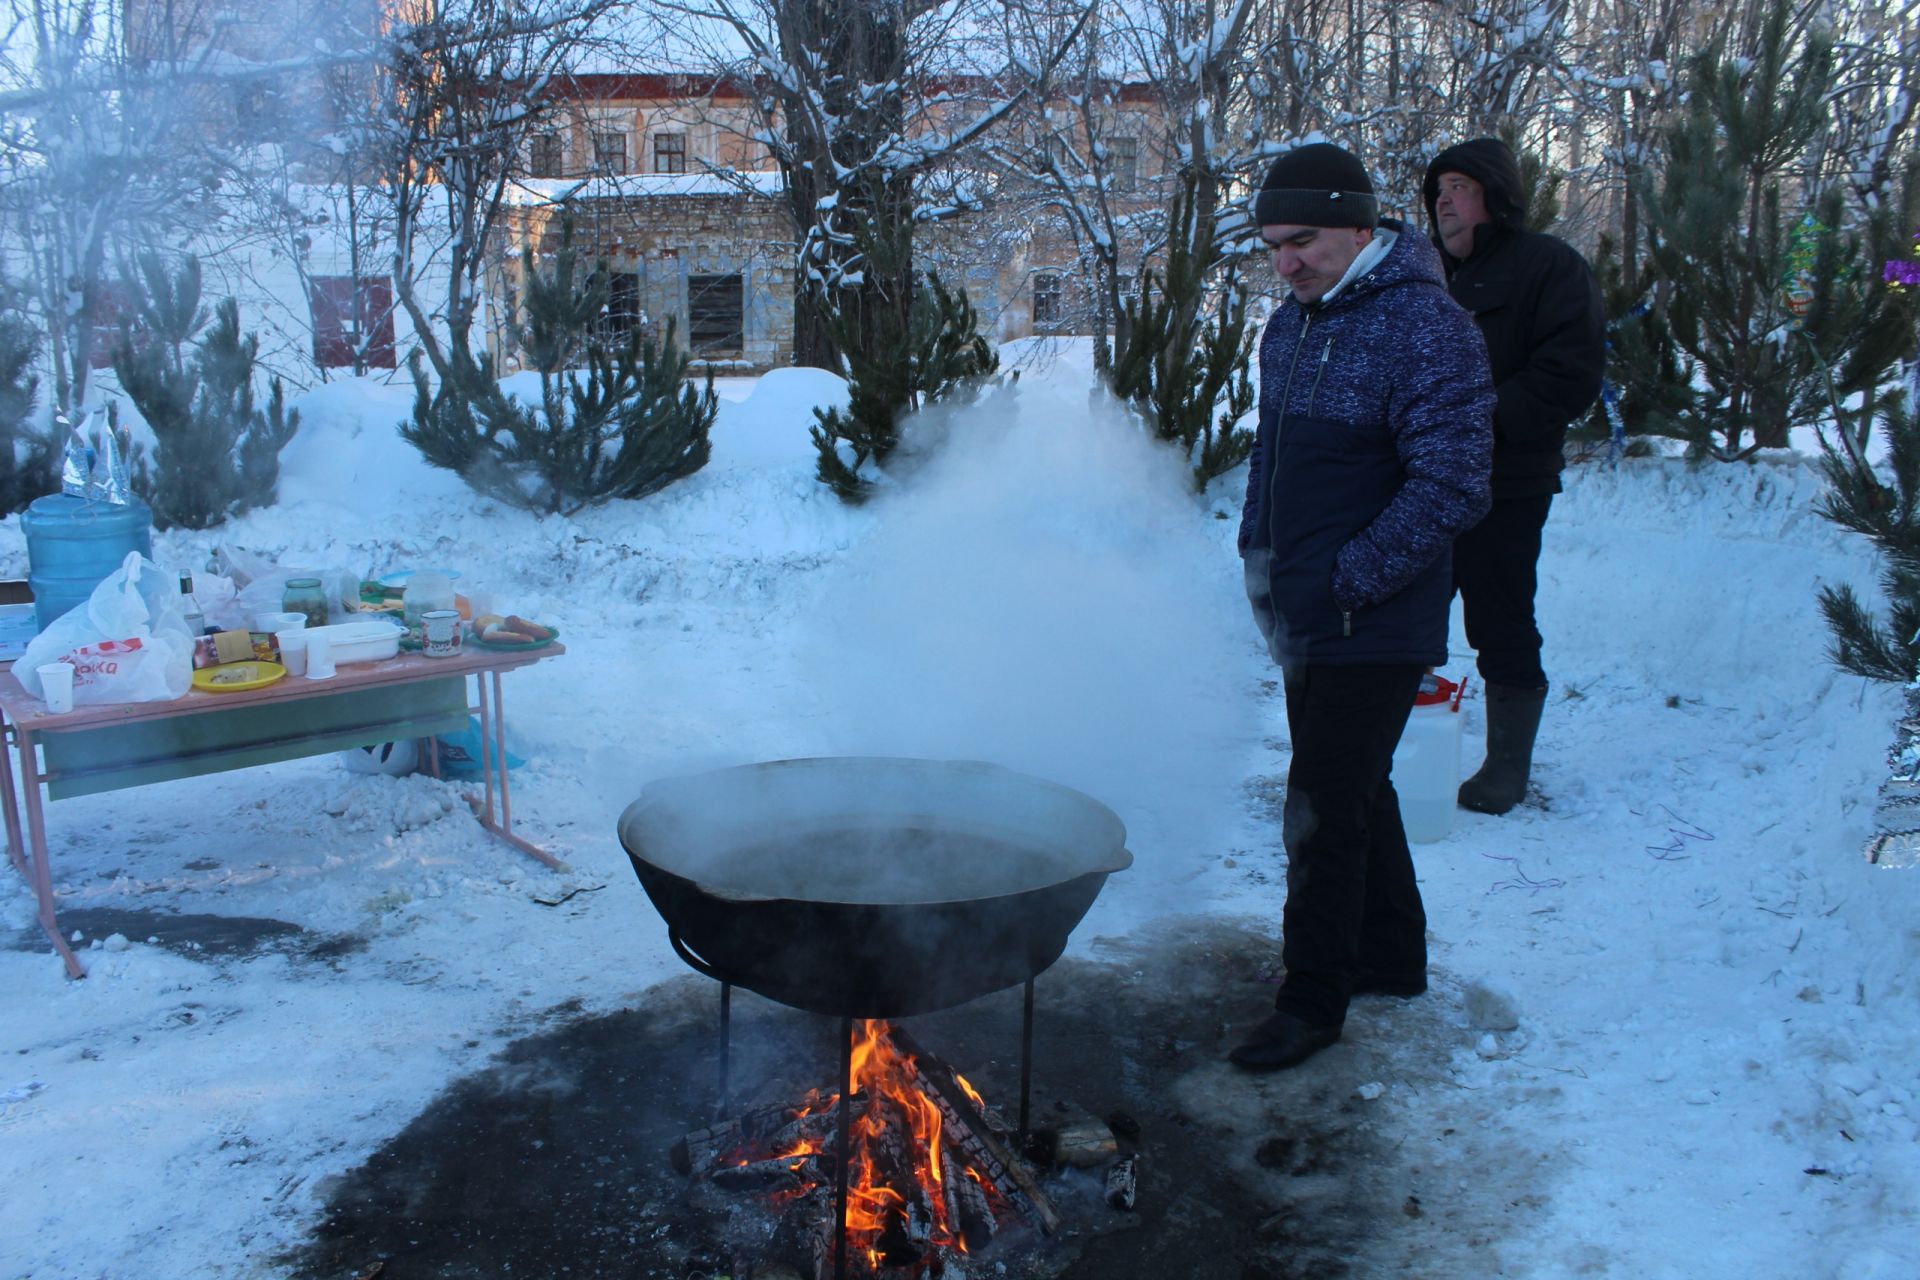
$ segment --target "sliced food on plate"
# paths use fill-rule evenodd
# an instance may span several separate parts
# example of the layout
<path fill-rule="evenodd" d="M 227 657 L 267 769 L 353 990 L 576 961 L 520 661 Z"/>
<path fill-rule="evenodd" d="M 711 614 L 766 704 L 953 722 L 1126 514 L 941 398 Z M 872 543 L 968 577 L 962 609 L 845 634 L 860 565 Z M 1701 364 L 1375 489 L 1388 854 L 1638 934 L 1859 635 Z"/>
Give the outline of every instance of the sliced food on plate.
<path fill-rule="evenodd" d="M 514 615 L 487 614 L 474 619 L 474 637 L 483 644 L 503 646 L 530 646 L 544 644 L 554 639 L 558 633 L 557 629 Z"/>

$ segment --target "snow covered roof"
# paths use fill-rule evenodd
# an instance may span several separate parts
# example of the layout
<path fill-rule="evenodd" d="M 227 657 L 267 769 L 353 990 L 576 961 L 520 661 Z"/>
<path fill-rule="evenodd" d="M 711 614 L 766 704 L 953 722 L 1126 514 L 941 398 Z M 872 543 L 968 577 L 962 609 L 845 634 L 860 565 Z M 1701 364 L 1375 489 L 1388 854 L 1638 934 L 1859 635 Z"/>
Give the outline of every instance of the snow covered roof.
<path fill-rule="evenodd" d="M 534 207 L 569 199 L 617 199 L 739 195 L 778 196 L 784 189 L 779 172 L 735 170 L 680 174 L 621 174 L 589 178 L 523 179 L 507 191 L 507 203 L 519 207 Z"/>

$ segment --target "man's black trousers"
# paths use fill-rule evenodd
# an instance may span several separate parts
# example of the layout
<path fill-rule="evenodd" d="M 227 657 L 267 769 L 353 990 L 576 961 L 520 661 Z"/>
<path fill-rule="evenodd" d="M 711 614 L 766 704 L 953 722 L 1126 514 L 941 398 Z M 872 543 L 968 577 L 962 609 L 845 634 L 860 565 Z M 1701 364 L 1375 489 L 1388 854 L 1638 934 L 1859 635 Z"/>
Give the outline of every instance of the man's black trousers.
<path fill-rule="evenodd" d="M 1356 972 L 1363 969 L 1394 976 L 1425 975 L 1425 917 L 1390 772 L 1393 753 L 1410 714 L 1424 668 L 1416 665 L 1376 666 L 1301 665 L 1283 669 L 1292 754 L 1283 818 L 1283 840 L 1288 854 L 1287 895 L 1283 918 L 1283 959 L 1287 973 L 1275 1006 L 1319 1026 L 1343 1023 Z"/>
<path fill-rule="evenodd" d="M 1487 517 L 1455 540 L 1452 557 L 1454 584 L 1462 599 L 1467 642 L 1477 653 L 1477 666 L 1483 681 L 1524 690 L 1540 689 L 1548 685 L 1541 661 L 1542 638 L 1536 626 L 1534 607 L 1542 532 L 1553 497 L 1549 495 L 1495 500 Z"/>

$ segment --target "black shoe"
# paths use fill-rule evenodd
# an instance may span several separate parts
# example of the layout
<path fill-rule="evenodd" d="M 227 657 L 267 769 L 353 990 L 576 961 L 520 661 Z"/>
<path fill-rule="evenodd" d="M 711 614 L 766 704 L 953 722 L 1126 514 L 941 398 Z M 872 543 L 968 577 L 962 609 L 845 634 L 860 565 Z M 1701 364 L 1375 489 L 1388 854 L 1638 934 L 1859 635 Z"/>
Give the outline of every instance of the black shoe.
<path fill-rule="evenodd" d="M 1230 1052 L 1229 1058 L 1237 1066 L 1246 1070 L 1260 1072 L 1283 1070 L 1299 1064 L 1320 1050 L 1337 1042 L 1342 1037 L 1339 1025 L 1325 1026 L 1311 1024 L 1290 1013 L 1276 1011 L 1255 1028 L 1245 1041 Z"/>
<path fill-rule="evenodd" d="M 1386 973 L 1363 969 L 1357 974 L 1352 989 L 1353 996 L 1375 995 L 1410 998 L 1424 994 L 1429 987 L 1424 973 L 1402 974 Z"/>

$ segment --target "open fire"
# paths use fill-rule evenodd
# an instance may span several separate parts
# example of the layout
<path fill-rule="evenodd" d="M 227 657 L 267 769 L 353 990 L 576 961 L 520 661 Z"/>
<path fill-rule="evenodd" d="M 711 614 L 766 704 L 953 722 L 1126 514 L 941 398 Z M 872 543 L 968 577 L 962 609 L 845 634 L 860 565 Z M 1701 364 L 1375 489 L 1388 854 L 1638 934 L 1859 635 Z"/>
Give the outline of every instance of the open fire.
<path fill-rule="evenodd" d="M 856 1022 L 847 1146 L 845 1276 L 958 1278 L 969 1274 L 964 1261 L 989 1243 L 1003 1224 L 1018 1219 L 1047 1234 L 1059 1226 L 1058 1213 L 1012 1146 L 1013 1134 L 963 1077 L 913 1044 L 904 1031 L 882 1020 Z M 687 1135 L 673 1153 L 676 1168 L 725 1190 L 767 1195 L 782 1214 L 771 1249 L 791 1256 L 766 1260 L 811 1268 L 816 1280 L 829 1280 L 836 1272 L 838 1214 L 835 1201 L 842 1098 L 815 1090 L 794 1104 L 764 1108 Z"/>

